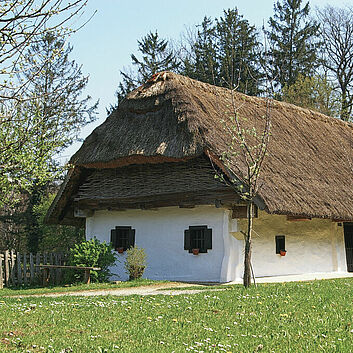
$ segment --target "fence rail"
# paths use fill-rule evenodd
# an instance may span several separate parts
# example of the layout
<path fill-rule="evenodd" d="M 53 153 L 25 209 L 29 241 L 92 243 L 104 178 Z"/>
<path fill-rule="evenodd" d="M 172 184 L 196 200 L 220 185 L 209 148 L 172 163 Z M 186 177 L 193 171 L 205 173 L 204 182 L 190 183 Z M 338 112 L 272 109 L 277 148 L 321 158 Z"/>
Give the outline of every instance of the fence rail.
<path fill-rule="evenodd" d="M 13 250 L 8 250 L 0 253 L 0 289 L 4 287 L 18 286 L 25 285 L 25 286 L 35 284 L 40 282 L 40 277 L 41 269 L 36 265 L 44 265 L 48 264 L 53 265 L 65 265 L 66 261 L 66 255 L 62 253 L 39 253 L 35 254 L 29 253 L 20 253 Z M 50 282 L 53 284 L 58 284 L 62 282 L 62 269 L 50 269 Z"/>

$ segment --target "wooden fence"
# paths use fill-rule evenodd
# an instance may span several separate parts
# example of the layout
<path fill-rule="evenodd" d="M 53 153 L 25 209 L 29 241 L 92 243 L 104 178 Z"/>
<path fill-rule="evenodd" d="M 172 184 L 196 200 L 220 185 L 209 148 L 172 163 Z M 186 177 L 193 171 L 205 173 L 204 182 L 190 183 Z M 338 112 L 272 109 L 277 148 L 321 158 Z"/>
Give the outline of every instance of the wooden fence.
<path fill-rule="evenodd" d="M 36 265 L 52 264 L 50 265 L 65 265 L 66 257 L 63 253 L 39 253 L 35 254 L 29 253 L 21 253 L 7 250 L 7 251 L 0 253 L 0 289 L 6 287 L 36 284 L 40 282 L 41 272 L 40 268 Z M 50 269 L 50 282 L 53 284 L 58 284 L 62 282 L 62 271 L 59 269 Z"/>

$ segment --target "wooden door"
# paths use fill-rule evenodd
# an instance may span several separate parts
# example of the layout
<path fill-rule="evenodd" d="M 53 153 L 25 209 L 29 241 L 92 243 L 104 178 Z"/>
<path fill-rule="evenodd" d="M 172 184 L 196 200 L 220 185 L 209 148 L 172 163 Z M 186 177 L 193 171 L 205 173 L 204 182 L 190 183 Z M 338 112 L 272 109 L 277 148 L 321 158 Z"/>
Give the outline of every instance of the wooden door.
<path fill-rule="evenodd" d="M 353 272 L 353 223 L 344 223 L 344 230 L 345 246 L 346 250 L 347 268 L 348 272 Z"/>

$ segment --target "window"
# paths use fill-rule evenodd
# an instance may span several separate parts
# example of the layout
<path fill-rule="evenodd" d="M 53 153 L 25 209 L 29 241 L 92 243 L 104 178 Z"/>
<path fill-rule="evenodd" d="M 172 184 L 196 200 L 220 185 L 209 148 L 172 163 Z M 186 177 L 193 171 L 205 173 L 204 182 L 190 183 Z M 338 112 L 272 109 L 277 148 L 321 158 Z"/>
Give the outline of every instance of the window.
<path fill-rule="evenodd" d="M 282 251 L 286 250 L 285 247 L 285 236 L 283 235 L 277 235 L 279 236 L 275 236 L 276 248 L 276 254 L 280 254 L 281 249 Z"/>
<path fill-rule="evenodd" d="M 189 229 L 184 231 L 184 250 L 188 250 L 191 254 L 193 249 L 199 249 L 199 253 L 207 253 L 207 250 L 212 249 L 212 229 L 208 229 L 207 226 L 190 226 Z"/>
<path fill-rule="evenodd" d="M 132 229 L 131 226 L 118 226 L 111 230 L 111 242 L 113 246 L 116 251 L 119 249 L 123 248 L 123 251 L 125 251 L 132 246 L 134 246 L 135 242 L 135 229 Z"/>

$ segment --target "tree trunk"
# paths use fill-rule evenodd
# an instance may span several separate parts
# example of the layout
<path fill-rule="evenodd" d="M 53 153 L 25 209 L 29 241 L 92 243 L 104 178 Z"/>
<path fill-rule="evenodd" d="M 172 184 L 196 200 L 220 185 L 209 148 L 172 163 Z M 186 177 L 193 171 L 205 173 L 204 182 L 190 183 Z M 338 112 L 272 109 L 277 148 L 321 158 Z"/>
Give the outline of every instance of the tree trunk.
<path fill-rule="evenodd" d="M 348 99 L 346 90 L 342 90 L 341 103 L 340 119 L 344 121 L 349 121 L 350 116 L 349 111 L 350 104 L 349 99 Z"/>
<path fill-rule="evenodd" d="M 251 248 L 252 250 L 251 241 L 252 230 L 253 216 L 253 204 L 251 201 L 248 203 L 247 212 L 247 220 L 248 222 L 247 226 L 247 230 L 245 238 L 245 244 L 244 265 L 244 269 L 243 284 L 247 289 L 251 284 Z"/>

